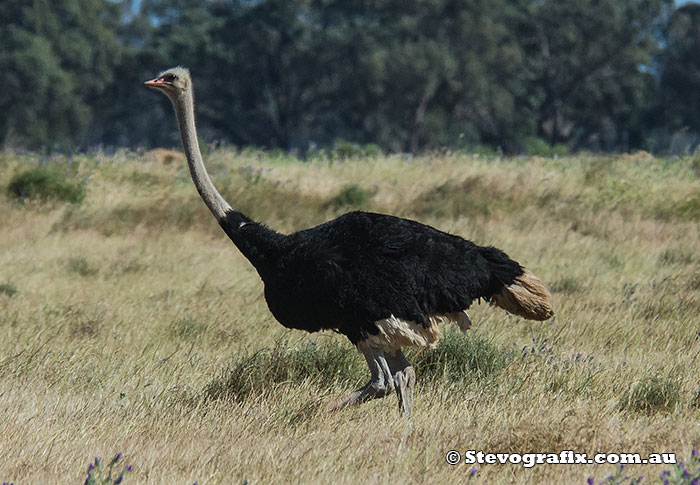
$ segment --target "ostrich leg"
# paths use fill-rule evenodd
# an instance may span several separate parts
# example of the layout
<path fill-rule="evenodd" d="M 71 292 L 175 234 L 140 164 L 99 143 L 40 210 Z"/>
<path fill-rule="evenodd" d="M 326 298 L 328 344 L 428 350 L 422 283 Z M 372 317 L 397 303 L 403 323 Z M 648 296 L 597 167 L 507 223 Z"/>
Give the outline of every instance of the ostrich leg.
<path fill-rule="evenodd" d="M 411 364 L 406 358 L 400 349 L 397 349 L 393 356 L 388 354 L 387 359 L 393 378 L 395 387 L 399 401 L 399 407 L 400 411 L 403 416 L 410 416 L 412 408 L 414 391 L 416 379 L 414 370 Z"/>
<path fill-rule="evenodd" d="M 350 394 L 332 406 L 331 409 L 338 409 L 352 405 L 359 404 L 375 398 L 381 398 L 391 394 L 394 388 L 394 379 L 388 363 L 383 351 L 376 348 L 360 346 L 359 350 L 364 355 L 369 367 L 371 376 L 369 381 L 366 385 Z"/>

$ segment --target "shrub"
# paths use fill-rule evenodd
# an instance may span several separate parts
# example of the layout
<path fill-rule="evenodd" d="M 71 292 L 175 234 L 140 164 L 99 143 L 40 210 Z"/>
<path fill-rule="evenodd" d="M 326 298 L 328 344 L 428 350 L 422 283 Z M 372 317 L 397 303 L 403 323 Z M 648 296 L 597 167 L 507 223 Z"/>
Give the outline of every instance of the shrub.
<path fill-rule="evenodd" d="M 525 153 L 532 156 L 549 157 L 568 156 L 569 151 L 566 145 L 562 144 L 557 144 L 551 145 L 541 138 L 527 138 L 522 145 Z"/>
<path fill-rule="evenodd" d="M 680 384 L 677 380 L 669 378 L 661 378 L 653 376 L 644 378 L 634 383 L 624 394 L 620 404 L 621 410 L 628 409 L 635 412 L 651 413 L 660 412 L 674 412 L 681 399 L 681 393 Z"/>
<path fill-rule="evenodd" d="M 329 153 L 329 158 L 337 160 L 346 160 L 356 158 L 373 158 L 382 154 L 381 148 L 375 144 L 371 144 L 361 145 L 340 139 L 335 142 L 334 148 Z"/>
<path fill-rule="evenodd" d="M 349 184 L 342 187 L 338 194 L 331 199 L 330 203 L 335 208 L 353 208 L 358 209 L 368 206 L 373 192 L 363 188 L 356 184 Z"/>
<path fill-rule="evenodd" d="M 11 297 L 17 293 L 17 289 L 16 286 L 10 283 L 3 283 L 1 284 L 0 285 L 0 294 L 4 294 L 8 296 L 9 297 Z"/>
<path fill-rule="evenodd" d="M 512 359 L 511 353 L 497 346 L 489 340 L 472 332 L 464 334 L 455 330 L 449 330 L 439 341 L 435 348 L 423 351 L 415 356 L 415 365 L 419 380 L 425 378 L 433 380 L 445 380 L 449 382 L 462 382 L 466 380 L 479 379 L 496 374 L 505 368 Z"/>
<path fill-rule="evenodd" d="M 366 371 L 356 352 L 352 349 L 337 342 L 319 343 L 308 341 L 296 347 L 288 348 L 286 342 L 278 342 L 274 347 L 263 349 L 251 355 L 244 355 L 231 364 L 204 389 L 205 399 L 231 399 L 244 402 L 250 395 L 267 391 L 283 383 L 297 385 L 308 379 L 321 386 L 329 386 L 340 381 L 360 382 L 365 377 Z"/>
<path fill-rule="evenodd" d="M 84 200 L 86 193 L 86 189 L 84 184 L 70 178 L 65 171 L 50 167 L 37 167 L 15 174 L 12 178 L 8 188 L 9 193 L 14 197 L 18 199 L 40 199 L 45 200 L 50 199 L 73 203 L 80 203 Z"/>
<path fill-rule="evenodd" d="M 82 257 L 72 257 L 67 260 L 66 265 L 69 272 L 75 273 L 83 277 L 96 276 L 99 272 L 99 268 L 89 262 L 86 258 Z"/>

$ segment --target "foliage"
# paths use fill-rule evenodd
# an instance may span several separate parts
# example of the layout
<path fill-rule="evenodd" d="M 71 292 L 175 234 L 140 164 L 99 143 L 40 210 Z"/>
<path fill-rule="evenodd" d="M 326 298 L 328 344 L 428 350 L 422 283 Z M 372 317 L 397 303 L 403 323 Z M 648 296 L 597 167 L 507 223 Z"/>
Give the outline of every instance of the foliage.
<path fill-rule="evenodd" d="M 17 292 L 18 291 L 16 287 L 16 286 L 11 283 L 1 283 L 0 286 L 0 294 L 4 294 L 10 297 L 14 296 Z"/>
<path fill-rule="evenodd" d="M 696 132 L 700 131 L 700 116 L 695 108 L 700 101 L 700 62 L 696 54 L 700 46 L 700 5 L 693 3 L 684 5 L 674 12 L 665 28 L 665 37 L 667 41 L 667 45 L 660 57 L 662 69 L 660 79 L 663 113 L 670 128 L 689 130 Z"/>
<path fill-rule="evenodd" d="M 112 80 L 113 71 L 119 60 L 119 47 L 116 36 L 119 14 L 118 4 L 104 0 L 30 0 L 4 0 L 0 6 L 0 44 L 4 47 L 0 52 L 0 111 L 4 112 L 0 120 L 0 140 L 10 146 L 66 148 L 82 144 L 95 114 L 111 97 L 106 90 Z"/>
<path fill-rule="evenodd" d="M 67 174 L 65 170 L 58 167 L 46 166 L 40 166 L 15 174 L 8 185 L 8 192 L 17 199 L 39 199 L 44 200 L 51 199 L 78 204 L 82 202 L 86 195 L 86 186 Z"/>
<path fill-rule="evenodd" d="M 672 3 L 665 0 L 647 2 L 638 0 L 606 1 L 588 0 L 576 2 L 544 1 L 522 3 L 528 14 L 516 17 L 516 32 L 523 50 L 523 68 L 526 75 L 523 108 L 530 110 L 537 123 L 537 135 L 553 145 L 563 143 L 572 148 L 580 147 L 629 150 L 630 146 L 640 146 L 642 123 L 650 99 L 654 99 L 654 80 L 649 70 L 642 70 L 639 66 L 650 66 L 658 47 L 658 32 Z"/>
<path fill-rule="evenodd" d="M 269 391 L 282 384 L 298 385 L 309 379 L 319 386 L 329 386 L 339 381 L 356 383 L 362 380 L 364 369 L 355 352 L 345 345 L 334 342 L 320 344 L 314 341 L 307 340 L 296 346 L 289 347 L 286 342 L 278 341 L 273 347 L 260 350 L 251 355 L 244 355 L 238 358 L 205 387 L 204 394 L 207 399 L 231 399 L 239 401 L 247 399 L 251 394 Z"/>
<path fill-rule="evenodd" d="M 681 399 L 681 386 L 677 379 L 669 378 L 661 378 L 654 376 L 644 378 L 634 383 L 621 399 L 621 408 L 637 412 L 651 413 L 660 411 L 669 412 L 674 411 Z"/>
<path fill-rule="evenodd" d="M 567 146 L 561 142 L 554 145 L 551 145 L 541 138 L 529 137 L 523 141 L 523 151 L 529 155 L 544 157 L 555 157 L 567 155 L 569 151 Z"/>
<path fill-rule="evenodd" d="M 535 1 L 463 0 L 348 2 L 344 0 L 286 0 L 238 1 L 152 0 L 115 2 L 107 0 L 5 0 L 0 8 L 0 41 L 5 48 L 0 53 L 0 111 L 0 144 L 50 150 L 97 145 L 178 145 L 178 137 L 169 102 L 139 86 L 162 69 L 181 63 L 191 68 L 196 82 L 200 133 L 204 140 L 305 152 L 309 146 L 335 146 L 327 158 L 338 159 L 372 156 L 378 152 L 413 152 L 444 147 L 461 150 L 480 145 L 498 152 L 552 156 L 579 149 L 626 150 L 648 146 L 665 149 L 672 143 L 673 134 L 687 135 L 690 144 L 700 129 L 692 100 L 697 97 L 697 48 L 700 19 L 697 6 L 689 3 L 675 10 L 670 0 Z"/>
<path fill-rule="evenodd" d="M 89 262 L 86 258 L 82 257 L 73 257 L 67 260 L 66 266 L 69 271 L 79 275 L 83 277 L 94 276 L 99 273 L 99 269 Z"/>
<path fill-rule="evenodd" d="M 367 208 L 368 205 L 373 194 L 368 190 L 363 188 L 356 184 L 349 184 L 342 187 L 338 194 L 333 197 L 331 201 L 331 205 L 336 208 L 353 209 L 358 209 Z"/>
<path fill-rule="evenodd" d="M 416 356 L 415 365 L 417 369 L 418 379 L 426 378 L 454 383 L 475 379 L 479 380 L 497 374 L 504 369 L 513 357 L 509 352 L 500 348 L 492 342 L 482 336 L 471 333 L 463 334 L 451 328 L 439 341 L 435 348 L 423 351 Z"/>
<path fill-rule="evenodd" d="M 307 380 L 322 388 L 341 382 L 357 384 L 365 378 L 365 368 L 355 349 L 333 341 L 320 343 L 312 340 L 308 340 L 290 347 L 287 342 L 277 341 L 273 347 L 260 350 L 251 355 L 243 355 L 230 364 L 204 388 L 204 396 L 209 399 L 233 399 L 239 401 L 247 399 L 250 395 L 268 392 L 280 385 L 298 385 Z M 450 329 L 435 348 L 418 353 L 414 363 L 419 380 L 428 379 L 436 382 L 451 383 L 481 379 L 498 374 L 512 360 L 513 354 L 503 350 L 483 337 L 462 334 Z"/>

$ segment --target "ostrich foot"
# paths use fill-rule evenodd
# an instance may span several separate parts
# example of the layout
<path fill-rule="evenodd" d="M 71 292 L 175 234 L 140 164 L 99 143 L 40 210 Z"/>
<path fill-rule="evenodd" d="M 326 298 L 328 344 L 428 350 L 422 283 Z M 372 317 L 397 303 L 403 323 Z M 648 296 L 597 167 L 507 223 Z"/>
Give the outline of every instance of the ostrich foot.
<path fill-rule="evenodd" d="M 399 410 L 403 416 L 410 416 L 413 404 L 414 391 L 416 380 L 415 371 L 410 363 L 399 349 L 393 356 L 389 356 L 388 361 L 393 378 L 399 402 Z"/>
<path fill-rule="evenodd" d="M 392 393 L 395 387 L 395 381 L 383 351 L 375 348 L 367 347 L 363 347 L 359 349 L 366 359 L 370 370 L 371 376 L 370 381 L 364 386 L 348 395 L 344 398 L 335 402 L 330 406 L 330 410 L 335 410 L 363 403 L 372 399 L 382 398 Z"/>
<path fill-rule="evenodd" d="M 395 386 L 399 401 L 399 409 L 402 416 L 410 416 L 412 408 L 415 384 L 416 379 L 414 370 L 412 366 L 408 366 L 404 370 L 397 372 L 394 376 Z"/>

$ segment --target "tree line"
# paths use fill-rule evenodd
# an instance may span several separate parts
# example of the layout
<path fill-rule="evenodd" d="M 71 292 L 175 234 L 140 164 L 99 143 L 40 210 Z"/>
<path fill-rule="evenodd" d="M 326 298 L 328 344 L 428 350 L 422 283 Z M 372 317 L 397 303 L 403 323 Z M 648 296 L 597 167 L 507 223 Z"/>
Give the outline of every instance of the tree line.
<path fill-rule="evenodd" d="M 196 86 L 197 111 L 202 139 L 237 145 L 299 150 L 331 146 L 339 140 L 378 145 L 387 152 L 416 152 L 427 149 L 487 149 L 519 154 L 548 146 L 572 150 L 626 151 L 641 148 L 657 152 L 669 151 L 680 138 L 692 146 L 700 129 L 700 5 L 690 3 L 676 9 L 672 0 L 138 0 L 3 0 L 0 6 L 0 140 L 4 146 L 41 150 L 78 150 L 98 146 L 168 146 L 177 144 L 176 128 L 168 102 L 141 87 L 142 82 L 168 66 L 181 65 L 191 68 Z"/>

